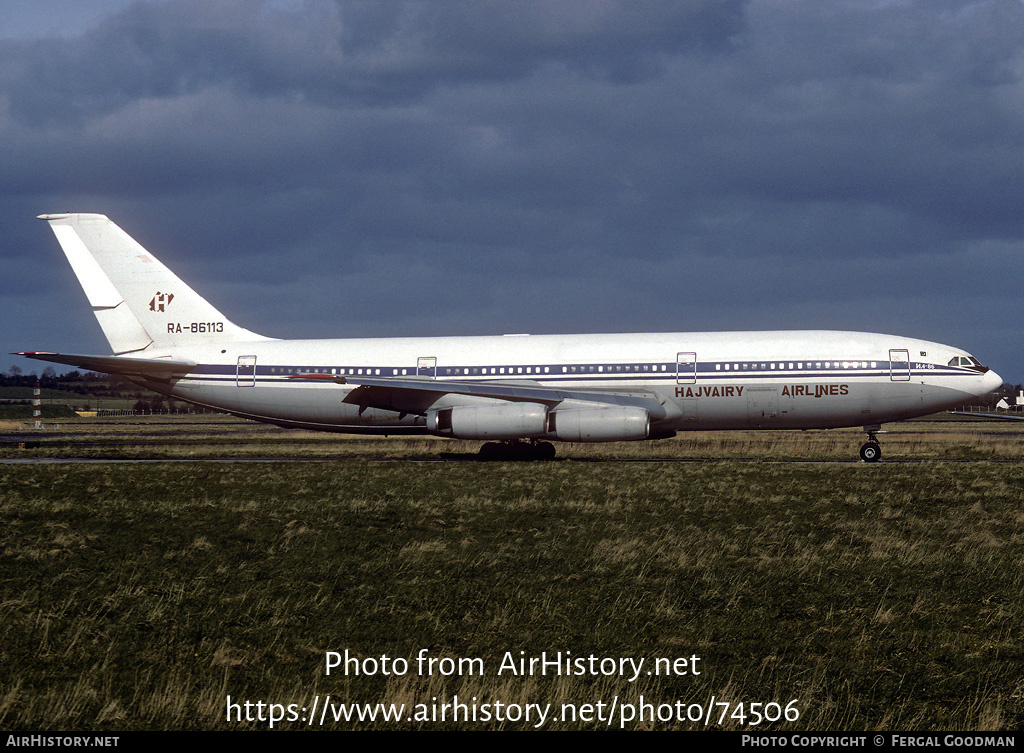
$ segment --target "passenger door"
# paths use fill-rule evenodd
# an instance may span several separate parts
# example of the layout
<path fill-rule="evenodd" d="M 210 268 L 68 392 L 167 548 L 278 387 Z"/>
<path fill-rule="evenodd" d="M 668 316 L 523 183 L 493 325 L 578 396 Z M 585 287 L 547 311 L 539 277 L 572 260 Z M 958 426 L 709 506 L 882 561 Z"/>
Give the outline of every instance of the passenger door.
<path fill-rule="evenodd" d="M 676 384 L 696 384 L 696 379 L 697 361 L 695 352 L 678 352 L 676 362 Z"/>
<path fill-rule="evenodd" d="M 910 381 L 911 377 L 910 371 L 909 354 L 908 350 L 904 349 L 890 349 L 890 377 L 891 381 Z"/>
<path fill-rule="evenodd" d="M 254 355 L 239 356 L 237 360 L 236 371 L 236 386 L 241 387 L 251 387 L 255 385 L 256 363 L 257 357 Z"/>

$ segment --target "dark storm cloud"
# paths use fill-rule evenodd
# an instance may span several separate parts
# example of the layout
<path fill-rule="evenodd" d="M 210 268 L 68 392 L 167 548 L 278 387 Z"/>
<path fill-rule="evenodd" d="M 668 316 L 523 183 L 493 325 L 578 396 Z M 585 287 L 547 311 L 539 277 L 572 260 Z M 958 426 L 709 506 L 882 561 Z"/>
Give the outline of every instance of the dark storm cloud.
<path fill-rule="evenodd" d="M 740 0 L 670 4 L 655 2 L 609 3 L 471 2 L 307 3 L 296 13 L 257 3 L 184 0 L 153 5 L 137 4 L 80 37 L 12 42 L 5 46 L 2 62 L 13 117 L 31 125 L 77 122 L 107 114 L 141 98 L 182 96 L 216 85 L 259 96 L 297 95 L 309 100 L 336 103 L 350 97 L 364 104 L 412 100 L 443 85 L 515 80 L 546 64 L 560 64 L 585 74 L 630 81 L 657 75 L 659 59 L 688 47 L 719 48 L 740 28 Z"/>
<path fill-rule="evenodd" d="M 1005 349 L 985 319 L 1009 320 L 1024 228 L 1018 197 L 1024 193 L 1024 13 L 1019 2 L 615 2 L 210 2 L 168 0 L 130 5 L 80 33 L 0 41 L 0 190 L 5 199 L 0 295 L 15 295 L 41 283 L 27 256 L 61 262 L 45 226 L 27 221 L 35 213 L 68 209 L 108 213 L 239 322 L 277 336 L 811 327 L 892 331 L 942 340 L 952 330 L 969 349 Z M 948 303 L 951 289 L 966 310 L 980 313 L 972 327 Z M 68 290 L 58 275 L 41 290 Z"/>

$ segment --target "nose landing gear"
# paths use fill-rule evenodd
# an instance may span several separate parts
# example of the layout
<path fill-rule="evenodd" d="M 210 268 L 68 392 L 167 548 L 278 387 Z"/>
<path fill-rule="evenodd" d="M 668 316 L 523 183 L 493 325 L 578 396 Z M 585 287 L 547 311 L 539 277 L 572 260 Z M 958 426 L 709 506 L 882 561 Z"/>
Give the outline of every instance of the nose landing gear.
<path fill-rule="evenodd" d="M 860 447 L 860 456 L 863 461 L 867 463 L 873 463 L 881 460 L 881 449 L 876 434 L 883 433 L 880 426 L 875 425 L 873 426 L 865 426 L 864 429 L 868 436 L 868 441 Z"/>

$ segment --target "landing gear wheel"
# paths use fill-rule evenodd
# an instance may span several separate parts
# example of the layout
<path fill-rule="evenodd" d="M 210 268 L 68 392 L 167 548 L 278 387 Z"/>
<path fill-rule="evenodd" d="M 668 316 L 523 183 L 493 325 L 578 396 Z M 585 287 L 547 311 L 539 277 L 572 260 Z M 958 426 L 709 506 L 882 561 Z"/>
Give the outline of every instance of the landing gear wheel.
<path fill-rule="evenodd" d="M 534 455 L 535 459 L 543 461 L 549 461 L 554 459 L 556 455 L 556 450 L 553 444 L 549 442 L 539 442 L 534 447 Z"/>
<path fill-rule="evenodd" d="M 555 459 L 556 451 L 554 445 L 549 442 L 528 442 L 517 440 L 505 440 L 500 442 L 487 442 L 480 448 L 478 456 L 480 460 L 491 461 L 549 461 Z"/>
<path fill-rule="evenodd" d="M 877 442 L 869 441 L 860 447 L 860 456 L 864 462 L 871 463 L 877 462 L 881 457 L 881 451 L 880 446 Z"/>
<path fill-rule="evenodd" d="M 504 453 L 502 445 L 496 442 L 486 442 L 480 449 L 478 455 L 482 460 L 496 460 L 501 459 Z"/>

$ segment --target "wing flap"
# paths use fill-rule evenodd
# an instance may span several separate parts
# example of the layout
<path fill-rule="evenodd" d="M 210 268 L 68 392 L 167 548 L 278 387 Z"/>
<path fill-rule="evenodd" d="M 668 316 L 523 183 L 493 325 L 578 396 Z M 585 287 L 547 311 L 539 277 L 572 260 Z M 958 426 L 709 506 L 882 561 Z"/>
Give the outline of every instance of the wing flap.
<path fill-rule="evenodd" d="M 1001 420 L 1019 421 L 1024 420 L 1024 414 L 1005 414 L 979 413 L 967 411 L 962 411 L 952 410 L 947 413 L 955 415 L 960 415 L 978 418 Z"/>
<path fill-rule="evenodd" d="M 589 403 L 598 406 L 631 406 L 647 409 L 654 420 L 665 418 L 668 412 L 654 393 L 643 391 L 562 390 L 520 383 L 513 384 L 496 382 L 465 382 L 428 379 L 349 376 L 338 376 L 327 374 L 297 374 L 290 378 L 318 381 L 330 381 L 338 384 L 356 386 L 343 401 L 361 406 L 423 414 L 439 399 L 447 395 L 464 396 L 514 402 L 540 403 L 552 409 L 567 401 Z"/>

